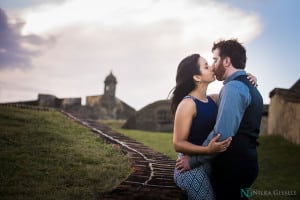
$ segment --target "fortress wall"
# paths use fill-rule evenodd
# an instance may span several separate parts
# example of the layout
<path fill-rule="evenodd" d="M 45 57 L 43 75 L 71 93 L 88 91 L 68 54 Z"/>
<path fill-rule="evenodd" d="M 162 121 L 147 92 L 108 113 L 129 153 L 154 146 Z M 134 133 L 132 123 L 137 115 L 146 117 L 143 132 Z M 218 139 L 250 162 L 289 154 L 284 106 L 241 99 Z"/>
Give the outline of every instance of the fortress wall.
<path fill-rule="evenodd" d="M 90 106 L 91 107 L 95 106 L 99 104 L 100 101 L 101 103 L 101 97 L 100 95 L 98 96 L 87 96 L 86 99 L 86 106 Z"/>
<path fill-rule="evenodd" d="M 300 103 L 294 102 L 288 102 L 283 99 L 280 95 L 275 95 L 271 98 L 269 110 L 268 129 L 268 134 L 272 135 L 273 134 L 281 135 L 282 136 L 293 143 L 298 144 L 300 144 Z"/>

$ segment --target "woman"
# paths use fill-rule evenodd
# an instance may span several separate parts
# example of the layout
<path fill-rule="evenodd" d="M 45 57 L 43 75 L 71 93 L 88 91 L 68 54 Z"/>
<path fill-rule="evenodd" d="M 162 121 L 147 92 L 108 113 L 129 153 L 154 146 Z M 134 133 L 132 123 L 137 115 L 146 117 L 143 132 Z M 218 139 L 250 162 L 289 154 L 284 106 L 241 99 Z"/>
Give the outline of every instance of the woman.
<path fill-rule="evenodd" d="M 208 65 L 206 60 L 197 53 L 187 57 L 181 61 L 177 69 L 176 84 L 171 101 L 171 111 L 174 116 L 174 126 L 173 141 L 174 147 L 177 152 L 180 152 L 178 156 L 180 157 L 184 154 L 211 154 L 225 151 L 231 143 L 231 137 L 221 142 L 217 142 L 218 136 L 212 139 L 208 146 L 201 146 L 201 145 L 213 128 L 215 124 L 217 113 L 217 107 L 216 102 L 218 98 L 218 95 L 207 96 L 206 92 L 209 84 L 215 80 L 214 74 L 210 66 Z M 209 177 L 210 175 L 210 165 L 207 163 L 197 168 L 181 173 L 180 169 L 174 169 L 174 180 L 178 187 L 187 192 L 188 199 L 214 199 L 213 192 Z"/>

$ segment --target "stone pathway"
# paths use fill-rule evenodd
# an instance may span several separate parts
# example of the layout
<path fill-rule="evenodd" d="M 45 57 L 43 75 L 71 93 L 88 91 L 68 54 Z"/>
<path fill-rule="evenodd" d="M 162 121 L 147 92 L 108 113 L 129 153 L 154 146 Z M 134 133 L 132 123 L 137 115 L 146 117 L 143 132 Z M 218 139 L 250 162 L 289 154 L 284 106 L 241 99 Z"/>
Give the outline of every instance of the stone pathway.
<path fill-rule="evenodd" d="M 178 200 L 185 199 L 182 191 L 174 184 L 173 177 L 173 172 L 175 161 L 168 157 L 147 147 L 140 143 L 121 134 L 114 131 L 107 126 L 89 119 L 82 119 L 74 113 L 60 111 L 73 120 L 89 128 L 94 132 L 100 135 L 106 142 L 118 145 L 126 155 L 127 154 L 132 164 L 133 173 L 116 188 L 110 192 L 104 194 L 99 198 L 102 200 L 117 200 L 115 199 L 126 200 Z"/>

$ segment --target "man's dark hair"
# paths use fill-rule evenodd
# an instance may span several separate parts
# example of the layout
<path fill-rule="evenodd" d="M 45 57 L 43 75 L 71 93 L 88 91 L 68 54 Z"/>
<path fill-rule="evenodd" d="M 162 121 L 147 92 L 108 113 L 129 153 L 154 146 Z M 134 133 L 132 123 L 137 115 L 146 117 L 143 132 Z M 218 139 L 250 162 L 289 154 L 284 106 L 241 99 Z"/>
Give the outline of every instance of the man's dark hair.
<path fill-rule="evenodd" d="M 234 68 L 239 69 L 244 69 L 246 65 L 246 61 L 247 59 L 246 54 L 246 50 L 242 44 L 237 41 L 237 39 L 233 39 L 229 40 L 222 40 L 214 43 L 212 50 L 213 52 L 215 49 L 219 49 L 220 56 L 222 59 L 226 57 L 229 57 Z"/>

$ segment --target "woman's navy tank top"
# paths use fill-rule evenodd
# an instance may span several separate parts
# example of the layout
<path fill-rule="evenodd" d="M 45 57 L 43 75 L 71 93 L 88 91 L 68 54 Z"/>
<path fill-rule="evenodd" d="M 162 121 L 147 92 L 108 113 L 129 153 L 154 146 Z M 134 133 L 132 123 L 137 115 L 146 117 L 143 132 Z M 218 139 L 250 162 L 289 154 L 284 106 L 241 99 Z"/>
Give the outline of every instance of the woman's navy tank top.
<path fill-rule="evenodd" d="M 215 124 L 217 115 L 217 108 L 218 110 L 216 103 L 210 98 L 212 97 L 207 96 L 208 102 L 203 102 L 192 96 L 188 95 L 183 98 L 189 98 L 193 99 L 196 105 L 197 113 L 195 117 L 193 119 L 188 139 L 188 141 L 192 143 L 197 145 L 201 145 L 212 130 Z"/>

